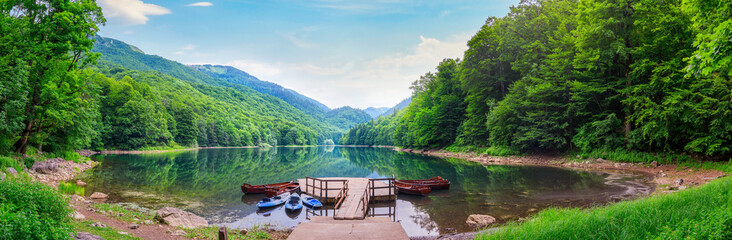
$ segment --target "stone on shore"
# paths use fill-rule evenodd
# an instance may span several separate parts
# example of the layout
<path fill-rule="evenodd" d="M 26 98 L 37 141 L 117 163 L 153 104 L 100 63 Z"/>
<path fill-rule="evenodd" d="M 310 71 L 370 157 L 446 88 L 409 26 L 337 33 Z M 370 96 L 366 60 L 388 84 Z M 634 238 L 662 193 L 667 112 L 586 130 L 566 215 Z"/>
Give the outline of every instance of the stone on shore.
<path fill-rule="evenodd" d="M 682 179 L 678 179 L 675 183 L 677 184 L 675 185 L 681 186 L 684 182 L 684 180 Z"/>
<path fill-rule="evenodd" d="M 80 180 L 77 180 L 76 183 L 76 185 L 81 186 L 85 186 L 88 184 Z"/>
<path fill-rule="evenodd" d="M 76 211 L 75 211 L 69 215 L 72 215 L 70 216 L 77 220 L 85 219 L 85 216 L 82 214 Z"/>
<path fill-rule="evenodd" d="M 46 159 L 46 160 L 34 163 L 30 170 L 32 170 L 38 173 L 49 174 L 51 174 L 57 172 L 59 167 L 58 168 L 58 163 L 60 162 L 64 162 L 65 160 L 61 158 L 53 158 L 51 159 Z"/>
<path fill-rule="evenodd" d="M 135 223 L 134 223 L 130 225 L 129 226 L 130 229 L 135 229 L 139 228 L 139 225 Z"/>
<path fill-rule="evenodd" d="M 185 236 L 186 234 L 186 232 L 182 230 L 177 230 L 171 234 L 174 236 Z"/>
<path fill-rule="evenodd" d="M 7 167 L 9 168 L 6 168 L 5 172 L 6 172 L 11 175 L 16 175 L 18 174 L 17 170 L 12 167 Z"/>
<path fill-rule="evenodd" d="M 94 199 L 107 199 L 108 197 L 108 195 L 103 193 L 98 192 L 94 192 L 89 198 Z"/>
<path fill-rule="evenodd" d="M 105 240 L 101 237 L 87 232 L 80 232 L 73 238 L 76 240 Z"/>
<path fill-rule="evenodd" d="M 651 164 L 651 166 L 655 167 L 653 168 L 660 166 L 660 164 L 656 161 L 652 161 Z"/>
<path fill-rule="evenodd" d="M 471 214 L 466 221 L 467 224 L 472 228 L 482 228 L 490 225 L 496 222 L 496 220 L 494 217 L 487 215 L 475 214 Z"/>
<path fill-rule="evenodd" d="M 181 210 L 177 208 L 165 207 L 161 209 L 156 211 L 155 219 L 160 221 L 171 226 L 178 226 L 186 228 L 194 228 L 202 226 L 207 227 L 209 226 L 208 222 L 202 217 L 196 215 L 192 213 Z"/>
<path fill-rule="evenodd" d="M 105 228 L 108 226 L 105 224 L 100 222 L 96 222 L 89 225 L 91 227 L 96 227 Z"/>

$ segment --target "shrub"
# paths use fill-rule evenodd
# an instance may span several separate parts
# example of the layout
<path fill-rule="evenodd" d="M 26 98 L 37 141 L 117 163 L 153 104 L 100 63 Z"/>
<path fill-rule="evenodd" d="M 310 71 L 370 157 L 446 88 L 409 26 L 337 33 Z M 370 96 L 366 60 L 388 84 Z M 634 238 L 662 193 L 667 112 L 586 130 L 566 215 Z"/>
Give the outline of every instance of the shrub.
<path fill-rule="evenodd" d="M 71 211 L 68 207 L 68 201 L 59 193 L 50 187 L 21 176 L 22 177 L 11 177 L 4 181 L 0 181 L 0 239 L 68 239 L 70 230 L 69 223 L 69 215 Z"/>
<path fill-rule="evenodd" d="M 12 167 L 18 171 L 20 171 L 23 169 L 21 163 L 14 159 L 13 158 L 0 156 L 0 170 L 4 171 L 6 168 L 11 167 Z"/>

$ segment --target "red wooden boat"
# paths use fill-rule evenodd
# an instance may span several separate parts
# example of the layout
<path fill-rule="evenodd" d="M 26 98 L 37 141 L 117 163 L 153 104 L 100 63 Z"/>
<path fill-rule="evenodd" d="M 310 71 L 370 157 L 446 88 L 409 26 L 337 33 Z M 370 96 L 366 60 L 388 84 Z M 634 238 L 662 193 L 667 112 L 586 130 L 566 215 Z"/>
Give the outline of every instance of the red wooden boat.
<path fill-rule="evenodd" d="M 396 180 L 396 182 L 408 183 L 408 184 L 425 186 L 429 187 L 434 190 L 439 189 L 449 189 L 450 185 L 450 182 L 445 179 L 438 176 L 439 177 L 434 177 L 429 179 L 407 180 Z"/>
<path fill-rule="evenodd" d="M 257 185 L 253 185 L 245 183 L 241 186 L 241 189 L 243 193 L 264 193 L 267 188 L 275 187 L 279 187 L 294 183 L 294 181 L 290 181 L 288 182 L 284 182 L 271 184 Z"/>
<path fill-rule="evenodd" d="M 407 183 L 400 182 L 396 181 L 395 184 L 398 191 L 400 193 L 415 195 L 420 195 L 425 196 L 429 194 L 431 190 L 430 187 L 421 185 L 415 185 Z"/>
<path fill-rule="evenodd" d="M 292 193 L 300 191 L 300 187 L 298 182 L 293 182 L 288 184 L 279 186 L 266 188 L 265 191 L 266 196 L 270 197 L 274 197 L 275 196 L 280 195 L 286 192 Z"/>

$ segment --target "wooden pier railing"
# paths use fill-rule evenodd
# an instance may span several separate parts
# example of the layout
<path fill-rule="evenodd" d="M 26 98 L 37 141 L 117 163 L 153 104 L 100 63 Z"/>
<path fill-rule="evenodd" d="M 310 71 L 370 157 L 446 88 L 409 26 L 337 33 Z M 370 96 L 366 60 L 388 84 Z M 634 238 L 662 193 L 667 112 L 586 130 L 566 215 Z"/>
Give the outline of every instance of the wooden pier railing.
<path fill-rule="evenodd" d="M 341 179 L 322 179 L 309 177 L 305 177 L 305 192 L 309 192 L 313 193 L 313 197 L 315 197 L 325 204 L 331 198 L 335 196 L 340 198 L 345 197 L 348 190 L 347 184 L 349 180 Z M 328 192 L 332 190 L 338 191 L 338 194 L 331 194 Z M 334 184 L 336 183 L 341 183 L 338 185 Z M 336 202 L 339 200 L 335 200 Z"/>

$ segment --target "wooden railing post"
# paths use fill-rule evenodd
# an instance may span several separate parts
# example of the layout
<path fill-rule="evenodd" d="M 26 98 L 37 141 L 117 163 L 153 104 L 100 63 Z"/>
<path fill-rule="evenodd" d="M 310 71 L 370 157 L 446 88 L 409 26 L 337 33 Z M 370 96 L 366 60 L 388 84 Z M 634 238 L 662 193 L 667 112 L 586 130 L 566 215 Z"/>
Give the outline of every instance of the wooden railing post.
<path fill-rule="evenodd" d="M 227 230 L 225 226 L 221 226 L 223 227 L 219 228 L 218 235 L 219 236 L 218 239 L 221 240 L 228 240 L 228 234 Z"/>

